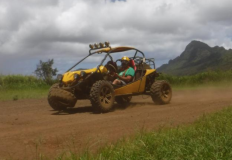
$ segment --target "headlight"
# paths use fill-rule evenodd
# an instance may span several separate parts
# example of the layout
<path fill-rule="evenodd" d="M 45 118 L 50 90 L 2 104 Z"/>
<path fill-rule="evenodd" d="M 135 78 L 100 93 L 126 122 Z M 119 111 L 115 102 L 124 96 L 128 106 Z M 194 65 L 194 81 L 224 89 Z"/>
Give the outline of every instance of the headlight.
<path fill-rule="evenodd" d="M 74 78 L 75 80 L 79 79 L 80 76 L 76 73 L 74 74 Z"/>
<path fill-rule="evenodd" d="M 100 66 L 99 68 L 101 73 L 107 73 L 108 70 L 107 69 L 105 66 Z"/>
<path fill-rule="evenodd" d="M 80 76 L 84 78 L 85 78 L 86 74 L 86 72 L 85 71 L 81 71 Z"/>
<path fill-rule="evenodd" d="M 58 74 L 57 76 L 57 80 L 60 81 L 62 80 L 63 76 L 62 74 Z"/>

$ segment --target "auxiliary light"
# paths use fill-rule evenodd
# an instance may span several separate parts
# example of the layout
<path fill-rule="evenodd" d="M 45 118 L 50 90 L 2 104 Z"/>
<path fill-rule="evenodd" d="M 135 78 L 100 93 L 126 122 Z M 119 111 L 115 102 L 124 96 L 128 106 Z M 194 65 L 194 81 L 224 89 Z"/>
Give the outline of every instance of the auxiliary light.
<path fill-rule="evenodd" d="M 89 45 L 90 49 L 98 49 L 110 47 L 110 43 L 108 42 L 104 42 L 106 43 L 99 43 L 91 44 Z"/>

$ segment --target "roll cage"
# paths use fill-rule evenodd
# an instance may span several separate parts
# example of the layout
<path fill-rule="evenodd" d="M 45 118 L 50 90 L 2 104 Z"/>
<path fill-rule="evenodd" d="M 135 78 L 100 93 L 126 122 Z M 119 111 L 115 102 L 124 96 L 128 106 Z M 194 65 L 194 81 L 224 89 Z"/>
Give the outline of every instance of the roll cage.
<path fill-rule="evenodd" d="M 141 51 L 135 48 L 131 47 L 118 47 L 114 48 L 108 47 L 107 48 L 103 48 L 99 50 L 100 49 L 91 49 L 89 50 L 89 54 L 85 57 L 75 64 L 70 68 L 65 72 L 67 72 L 71 70 L 87 58 L 95 54 L 100 54 L 104 53 L 106 54 L 99 65 L 98 64 L 97 68 L 95 72 L 97 72 L 98 71 L 100 66 L 102 66 L 102 65 L 107 58 L 108 56 L 112 62 L 113 60 L 111 54 L 121 52 L 132 50 L 136 51 L 133 57 L 128 57 L 133 60 L 134 60 L 136 65 L 139 65 L 145 63 L 149 65 L 153 65 L 153 66 L 155 70 L 155 67 L 154 58 L 146 59 L 144 53 Z M 137 55 L 139 53 L 143 56 L 137 56 Z M 115 62 L 118 61 L 117 59 Z M 144 70 L 143 68 L 142 70 Z"/>

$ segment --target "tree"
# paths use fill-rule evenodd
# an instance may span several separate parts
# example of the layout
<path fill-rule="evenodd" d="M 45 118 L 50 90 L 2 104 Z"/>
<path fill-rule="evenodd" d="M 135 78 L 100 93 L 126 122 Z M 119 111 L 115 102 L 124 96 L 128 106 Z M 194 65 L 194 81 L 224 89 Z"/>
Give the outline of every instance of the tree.
<path fill-rule="evenodd" d="M 52 66 L 54 62 L 53 59 L 49 59 L 47 62 L 43 62 L 41 59 L 40 62 L 37 66 L 37 69 L 35 71 L 36 76 L 43 79 L 47 84 L 52 84 L 52 77 L 57 75 L 55 74 L 58 72 L 57 68 L 53 69 Z"/>

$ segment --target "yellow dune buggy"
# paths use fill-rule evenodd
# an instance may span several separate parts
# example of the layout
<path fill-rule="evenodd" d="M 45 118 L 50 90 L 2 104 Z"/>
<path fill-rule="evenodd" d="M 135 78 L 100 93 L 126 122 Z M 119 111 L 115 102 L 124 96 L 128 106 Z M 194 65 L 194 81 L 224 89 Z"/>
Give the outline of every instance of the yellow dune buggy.
<path fill-rule="evenodd" d="M 100 112 L 107 112 L 112 111 L 115 101 L 120 104 L 128 104 L 131 100 L 132 96 L 139 95 L 150 95 L 155 104 L 165 104 L 169 103 L 172 97 L 172 90 L 170 85 L 167 81 L 155 79 L 160 75 L 156 72 L 154 59 L 146 59 L 144 53 L 137 49 L 132 47 L 118 47 L 112 48 L 107 41 L 104 43 L 90 45 L 89 54 L 73 66 L 62 75 L 57 76 L 59 83 L 55 84 L 50 88 L 48 96 L 48 101 L 51 107 L 55 110 L 64 110 L 70 107 L 74 107 L 77 101 L 83 99 L 89 99 L 93 107 L 93 111 Z M 113 85 L 110 76 L 111 71 L 118 72 L 120 69 L 120 59 L 119 57 L 123 55 L 126 56 L 128 51 L 130 54 L 130 66 L 136 71 L 132 81 L 124 85 Z M 95 64 L 97 66 L 90 69 L 86 66 L 78 67 L 81 63 L 85 64 Z M 99 55 L 103 56 L 103 58 L 99 59 Z M 90 58 L 95 55 L 98 56 L 94 58 Z M 88 59 L 90 59 L 85 63 L 83 62 Z"/>

